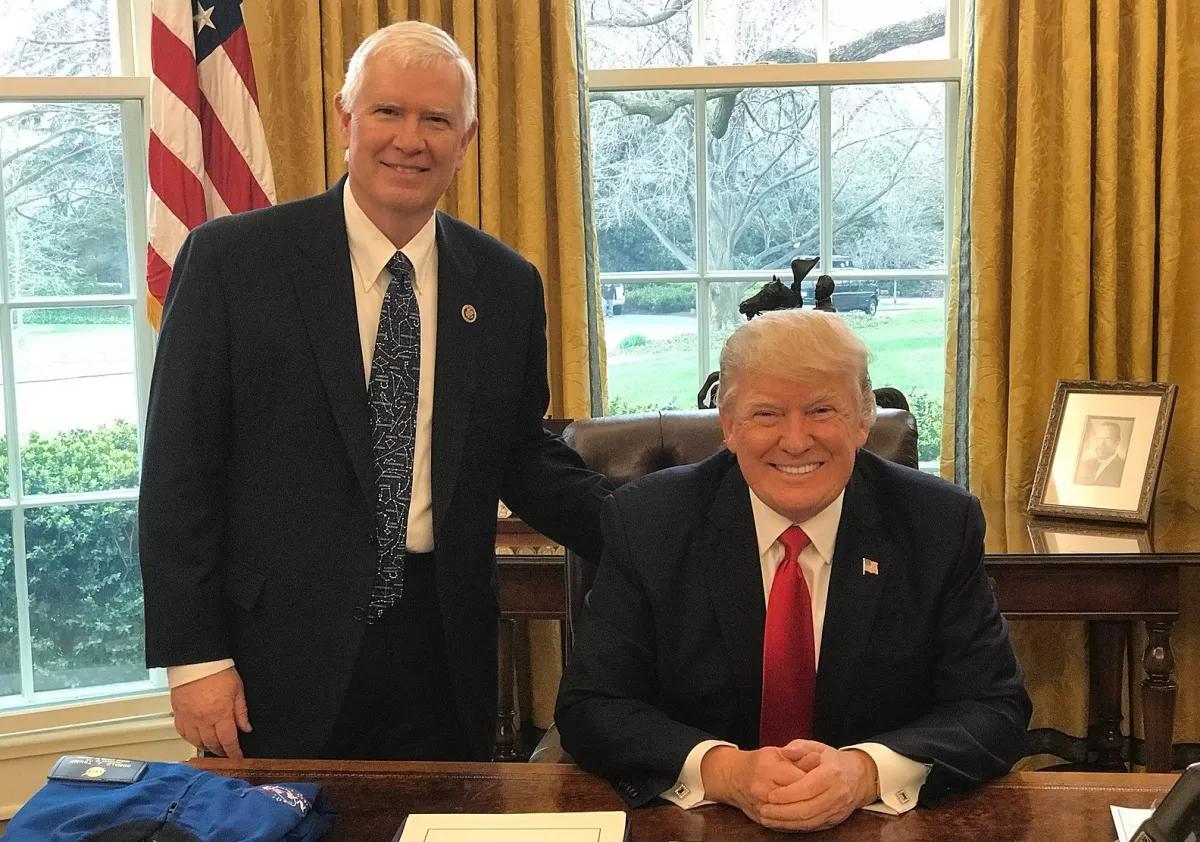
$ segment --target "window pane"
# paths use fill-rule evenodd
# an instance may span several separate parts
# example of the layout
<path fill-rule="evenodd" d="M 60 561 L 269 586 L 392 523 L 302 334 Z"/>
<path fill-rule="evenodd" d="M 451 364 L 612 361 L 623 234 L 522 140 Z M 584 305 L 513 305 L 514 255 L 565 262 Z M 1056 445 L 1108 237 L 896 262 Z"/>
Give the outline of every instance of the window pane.
<path fill-rule="evenodd" d="M 616 312 L 615 303 L 606 303 L 605 327 L 609 399 L 608 414 L 624 414 L 668 408 L 687 409 L 695 406 L 695 396 L 699 386 L 697 358 L 697 325 L 695 311 L 695 285 L 690 283 L 605 284 L 601 287 L 621 288 L 610 293 L 610 302 L 623 298 L 620 314 Z"/>
<path fill-rule="evenodd" d="M 125 177 L 118 103 L 0 103 L 0 150 L 6 253 L 10 289 L 15 296 L 34 296 L 85 294 L 128 294 L 129 274 L 125 203 Z"/>
<path fill-rule="evenodd" d="M 890 296 L 881 296 L 878 313 L 872 317 L 859 312 L 842 313 L 847 322 L 866 344 L 871 354 L 869 366 L 873 384 L 876 388 L 887 386 L 898 388 L 906 395 L 918 426 L 918 457 L 923 466 L 938 459 L 940 451 L 943 393 L 945 373 L 945 316 L 944 301 L 940 296 L 911 299 L 900 298 L 894 305 Z M 939 288 L 942 282 L 935 282 L 930 287 Z"/>
<path fill-rule="evenodd" d="M 714 282 L 709 284 L 710 304 L 709 348 L 710 368 L 716 371 L 719 367 L 720 354 L 726 339 L 735 329 L 746 321 L 744 316 L 738 311 L 738 304 L 759 291 L 769 278 L 734 282 Z M 789 278 L 784 277 L 780 279 L 790 284 Z"/>
<path fill-rule="evenodd" d="M 687 91 L 647 91 L 643 92 L 595 92 L 591 94 L 591 129 L 595 209 L 602 272 L 695 269 L 695 157 L 693 92 Z"/>
<path fill-rule="evenodd" d="M 665 3 L 661 0 L 588 0 L 583 4 L 587 44 L 587 62 L 589 67 L 595 69 L 679 66 L 691 64 L 693 36 L 693 16 L 691 3 Z"/>
<path fill-rule="evenodd" d="M 96 491 L 137 487 L 137 417 L 131 307 L 71 308 L 16 310 L 12 313 L 18 417 L 24 492 L 28 494 Z"/>
<path fill-rule="evenodd" d="M 0 76 L 94 76 L 113 75 L 121 71 L 114 64 L 114 47 L 112 39 L 112 14 L 115 8 L 110 0 L 3 0 L 3 26 L 0 30 Z"/>
<path fill-rule="evenodd" d="M 136 501 L 123 501 L 94 504 L 32 508 L 25 512 L 25 534 L 28 572 L 35 690 L 41 691 L 75 687 L 89 687 L 146 679 L 140 571 L 137 552 Z"/>
<path fill-rule="evenodd" d="M 750 64 L 760 62 L 790 63 L 813 62 L 817 60 L 817 46 L 820 29 L 820 0 L 708 0 L 705 4 L 704 27 L 704 54 L 706 63 L 720 65 Z"/>
<path fill-rule="evenodd" d="M 15 574 L 13 563 L 13 547 L 11 527 L 12 515 L 10 511 L 1 511 L 0 516 L 0 697 L 20 692 L 19 648 Z"/>
<path fill-rule="evenodd" d="M 944 199 L 946 185 L 943 111 L 946 87 L 940 83 L 837 87 L 831 92 L 833 213 L 835 270 L 840 257 L 844 268 L 877 268 L 945 270 Z"/>
<path fill-rule="evenodd" d="M 829 0 L 830 60 L 837 61 L 943 59 L 948 57 L 948 43 L 945 33 L 947 0 Z"/>
<path fill-rule="evenodd" d="M 819 252 L 819 113 L 817 88 L 756 88 L 729 94 L 708 103 L 708 225 L 710 269 L 786 269 L 794 256 Z M 719 314 L 724 323 L 738 315 L 722 304 Z"/>

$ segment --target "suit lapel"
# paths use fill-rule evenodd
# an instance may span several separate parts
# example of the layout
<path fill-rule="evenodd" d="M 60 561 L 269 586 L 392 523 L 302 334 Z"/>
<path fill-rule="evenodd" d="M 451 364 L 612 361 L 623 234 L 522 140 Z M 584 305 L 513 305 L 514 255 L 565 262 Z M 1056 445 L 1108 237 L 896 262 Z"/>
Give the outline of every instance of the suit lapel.
<path fill-rule="evenodd" d="M 725 454 L 731 464 L 721 481 L 709 513 L 710 523 L 714 531 L 711 541 L 698 541 L 700 547 L 710 546 L 712 551 L 703 551 L 702 563 L 720 630 L 728 646 L 739 695 L 737 720 L 743 745 L 757 743 L 761 703 L 762 671 L 762 652 L 765 617 L 761 570 L 748 488 L 732 454 Z"/>
<path fill-rule="evenodd" d="M 297 301 L 333 414 L 366 500 L 373 505 L 376 495 L 369 440 L 369 417 L 357 312 L 343 206 L 344 177 L 335 187 L 313 200 L 313 215 L 301 236 L 299 248 L 303 256 L 292 275 Z"/>
<path fill-rule="evenodd" d="M 872 628 L 889 574 L 894 575 L 894 566 L 902 562 L 901 556 L 881 534 L 873 484 L 857 467 L 846 490 L 833 560 L 824 621 L 815 700 L 814 721 L 815 738 L 825 742 L 836 741 L 841 731 L 852 687 L 868 644 L 885 646 L 887 641 L 871 641 Z M 864 571 L 864 559 L 875 561 L 878 571 L 875 575 Z"/>
<path fill-rule="evenodd" d="M 437 217 L 438 277 L 437 331 L 432 444 L 432 502 L 434 535 L 439 535 L 453 493 L 461 462 L 477 369 L 477 349 L 480 332 L 479 321 L 467 321 L 466 307 L 474 308 L 478 320 L 492 316 L 483 305 L 476 281 L 477 266 L 469 251 L 457 235 L 454 225 L 461 224 L 438 212 Z"/>

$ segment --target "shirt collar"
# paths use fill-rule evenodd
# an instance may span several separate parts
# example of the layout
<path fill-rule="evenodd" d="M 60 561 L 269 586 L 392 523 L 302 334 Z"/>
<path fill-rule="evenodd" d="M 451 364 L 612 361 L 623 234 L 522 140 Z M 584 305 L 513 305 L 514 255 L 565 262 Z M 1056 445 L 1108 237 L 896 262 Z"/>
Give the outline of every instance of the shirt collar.
<path fill-rule="evenodd" d="M 829 505 L 808 520 L 798 524 L 808 536 L 812 545 L 826 565 L 831 564 L 844 498 L 844 489 Z M 772 509 L 750 489 L 750 497 L 760 558 L 764 555 L 778 539 L 781 533 L 793 523 L 790 519 Z"/>
<path fill-rule="evenodd" d="M 348 179 L 344 188 L 343 201 L 349 247 L 352 259 L 360 271 L 358 281 L 363 291 L 367 291 L 377 283 L 382 272 L 397 250 L 397 246 L 374 224 L 358 204 L 353 195 Z M 436 214 L 431 214 L 430 218 L 410 240 L 400 248 L 415 267 L 426 266 L 436 244 Z M 421 285 L 420 271 L 416 271 L 413 283 L 416 289 Z"/>

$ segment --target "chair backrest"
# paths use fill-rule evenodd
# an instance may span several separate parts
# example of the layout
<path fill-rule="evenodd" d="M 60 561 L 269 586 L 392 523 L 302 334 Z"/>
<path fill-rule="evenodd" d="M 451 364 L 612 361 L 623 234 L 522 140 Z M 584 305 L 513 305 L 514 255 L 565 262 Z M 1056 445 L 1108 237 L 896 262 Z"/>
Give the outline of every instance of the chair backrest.
<path fill-rule="evenodd" d="M 669 467 L 696 462 L 715 454 L 724 444 L 717 410 L 680 410 L 576 420 L 563 432 L 564 441 L 580 453 L 588 464 L 618 486 L 649 473 Z M 914 468 L 918 467 L 916 422 L 912 414 L 904 409 L 880 408 L 864 448 L 886 459 Z M 575 628 L 587 594 L 594 580 L 597 560 L 587 560 L 568 550 L 566 557 L 568 599 L 567 612 L 567 649 L 573 644 Z"/>

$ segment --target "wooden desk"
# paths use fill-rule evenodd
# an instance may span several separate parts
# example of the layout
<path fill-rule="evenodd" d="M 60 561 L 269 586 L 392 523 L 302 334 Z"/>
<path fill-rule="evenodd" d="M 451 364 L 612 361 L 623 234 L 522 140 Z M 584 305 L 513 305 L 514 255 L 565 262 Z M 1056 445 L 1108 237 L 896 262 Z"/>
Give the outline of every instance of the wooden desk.
<path fill-rule="evenodd" d="M 388 842 L 408 812 L 502 812 L 625 810 L 625 805 L 608 784 L 573 767 L 548 764 L 464 764 L 258 760 L 233 762 L 222 759 L 191 760 L 194 766 L 260 783 L 316 780 L 325 786 L 339 814 L 328 841 Z M 976 840 L 1111 840 L 1115 834 L 1108 805 L 1147 807 L 1168 790 L 1176 775 L 1026 772 L 1013 774 L 931 809 L 918 808 L 898 818 L 858 812 L 837 828 L 822 834 L 820 840 L 879 840 L 883 842 L 924 842 L 935 839 Z M 722 805 L 686 811 L 661 803 L 629 812 L 633 842 L 778 840 L 783 837 L 753 824 L 738 811 Z"/>
<path fill-rule="evenodd" d="M 1131 623 L 1143 622 L 1147 632 L 1147 644 L 1141 655 L 1143 675 L 1140 685 L 1143 717 L 1144 764 L 1148 772 L 1172 769 L 1172 742 L 1176 693 L 1171 632 L 1179 613 L 1179 572 L 1184 566 L 1200 564 L 1200 515 L 1188 507 L 1158 501 L 1154 520 L 1148 528 L 1115 528 L 1104 524 L 1028 517 L 1021 501 L 983 502 L 988 527 L 985 564 L 1002 611 L 1010 618 L 1089 620 L 1090 725 L 1086 756 L 1105 769 L 1124 769 L 1123 755 L 1132 759 L 1134 752 L 1121 732 L 1122 673 Z M 1062 735 L 1047 748 L 1063 758 L 1085 752 L 1072 738 Z M 1131 686 L 1137 670 L 1129 663 Z"/>

